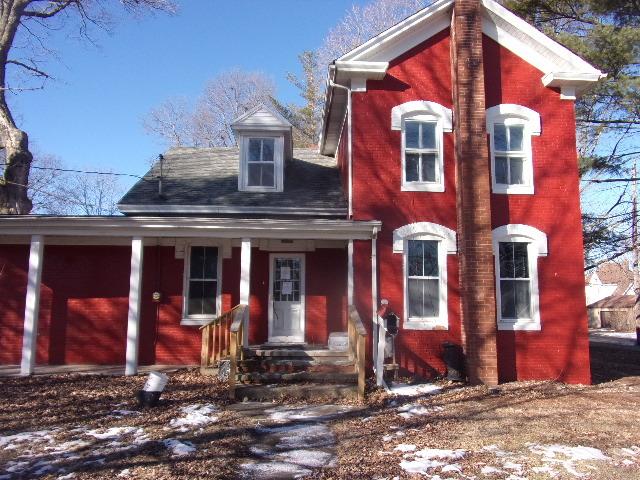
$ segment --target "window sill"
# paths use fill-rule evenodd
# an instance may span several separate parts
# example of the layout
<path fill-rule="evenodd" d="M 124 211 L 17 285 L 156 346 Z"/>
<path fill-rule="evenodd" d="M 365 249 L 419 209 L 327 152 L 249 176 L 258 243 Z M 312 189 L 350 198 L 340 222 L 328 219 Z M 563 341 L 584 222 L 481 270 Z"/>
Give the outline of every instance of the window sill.
<path fill-rule="evenodd" d="M 401 187 L 401 191 L 408 191 L 415 192 L 419 191 L 428 192 L 444 192 L 445 188 L 444 184 L 436 183 L 419 183 L 404 183 Z"/>
<path fill-rule="evenodd" d="M 253 187 L 245 186 L 240 189 L 240 191 L 247 192 L 260 192 L 264 193 L 273 192 L 280 192 L 284 191 L 280 188 L 276 187 L 259 187 L 251 186 Z"/>
<path fill-rule="evenodd" d="M 516 322 L 506 321 L 498 321 L 497 325 L 499 330 L 508 331 L 541 331 L 541 324 L 538 322 L 530 320 L 521 320 Z"/>
<path fill-rule="evenodd" d="M 448 324 L 446 321 L 438 320 L 426 320 L 422 321 L 418 320 L 410 320 L 403 323 L 403 329 L 408 330 L 437 330 L 444 331 L 448 330 Z"/>
<path fill-rule="evenodd" d="M 201 326 L 205 325 L 216 318 L 218 317 L 214 316 L 213 316 L 209 318 L 182 318 L 180 322 L 181 327 L 182 326 Z"/>
<path fill-rule="evenodd" d="M 509 194 L 534 195 L 534 189 L 532 185 L 516 186 L 511 186 L 498 184 L 494 184 L 492 187 L 492 193 L 497 194 Z"/>

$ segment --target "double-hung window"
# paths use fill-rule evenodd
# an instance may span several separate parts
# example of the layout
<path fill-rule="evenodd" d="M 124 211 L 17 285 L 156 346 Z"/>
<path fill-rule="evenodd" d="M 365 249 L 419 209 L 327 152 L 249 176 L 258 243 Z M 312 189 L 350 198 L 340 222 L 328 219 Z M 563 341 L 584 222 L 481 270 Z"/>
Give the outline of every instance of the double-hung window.
<path fill-rule="evenodd" d="M 447 254 L 456 254 L 456 236 L 454 231 L 442 225 L 429 222 L 419 222 L 401 226 L 393 232 L 393 253 L 402 253 L 403 260 L 404 292 L 403 329 L 427 330 L 448 329 L 448 311 Z"/>
<path fill-rule="evenodd" d="M 499 285 L 501 297 L 500 316 L 503 321 L 531 320 L 531 280 L 528 255 L 529 243 L 521 242 L 499 242 Z"/>
<path fill-rule="evenodd" d="M 510 224 L 493 229 L 493 246 L 495 261 L 496 291 L 498 326 L 499 330 L 541 330 L 541 324 L 538 279 L 538 257 L 547 255 L 547 238 L 545 233 L 531 226 L 520 224 Z"/>
<path fill-rule="evenodd" d="M 409 321 L 439 318 L 440 312 L 440 274 L 438 252 L 439 242 L 432 240 L 407 240 L 407 305 Z"/>
<path fill-rule="evenodd" d="M 532 144 L 531 136 L 541 134 L 540 117 L 538 113 L 524 106 L 509 104 L 502 104 L 487 109 L 487 131 L 490 136 L 492 187 L 493 193 L 506 194 L 534 194 Z"/>
<path fill-rule="evenodd" d="M 185 319 L 198 321 L 213 318 L 218 314 L 219 280 L 219 253 L 217 247 L 207 246 L 190 246 L 188 251 L 187 262 L 188 269 L 185 276 L 185 298 L 184 315 Z"/>
<path fill-rule="evenodd" d="M 524 149 L 524 125 L 520 124 L 494 124 L 494 163 L 495 181 L 497 185 L 525 185 L 528 179 L 525 170 L 525 163 L 527 160 L 527 154 Z"/>
<path fill-rule="evenodd" d="M 247 173 L 247 186 L 252 187 L 260 187 L 275 188 L 275 138 L 248 138 L 248 144 Z"/>
<path fill-rule="evenodd" d="M 436 134 L 438 130 L 436 121 L 421 121 L 413 119 L 406 119 L 404 125 L 404 186 L 414 186 L 439 185 L 442 173 L 440 166 L 439 141 Z"/>

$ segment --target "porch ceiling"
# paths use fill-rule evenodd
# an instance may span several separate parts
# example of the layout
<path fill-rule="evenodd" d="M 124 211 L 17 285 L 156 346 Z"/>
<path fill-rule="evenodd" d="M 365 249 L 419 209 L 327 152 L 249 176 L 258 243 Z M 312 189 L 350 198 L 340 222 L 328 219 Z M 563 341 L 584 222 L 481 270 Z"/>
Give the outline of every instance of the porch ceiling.
<path fill-rule="evenodd" d="M 318 219 L 310 220 L 235 219 L 228 218 L 168 217 L 128 217 L 120 216 L 104 217 L 42 216 L 0 216 L 0 231 L 3 236 L 13 235 L 74 236 L 84 237 L 91 236 L 120 237 L 183 237 L 305 239 L 364 240 L 374 238 L 381 227 L 381 221 L 362 221 Z"/>

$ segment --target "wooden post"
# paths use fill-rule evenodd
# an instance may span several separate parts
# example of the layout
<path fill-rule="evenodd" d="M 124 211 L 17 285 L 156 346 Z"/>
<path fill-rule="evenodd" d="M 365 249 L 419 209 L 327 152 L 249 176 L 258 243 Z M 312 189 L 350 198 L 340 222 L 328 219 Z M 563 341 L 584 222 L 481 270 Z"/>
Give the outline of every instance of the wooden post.
<path fill-rule="evenodd" d="M 231 340 L 230 349 L 230 365 L 228 382 L 229 388 L 229 398 L 235 401 L 235 387 L 237 368 L 237 348 L 238 340 L 236 332 L 231 332 L 230 335 Z"/>
<path fill-rule="evenodd" d="M 356 354 L 358 365 L 358 397 L 363 400 L 365 396 L 365 370 L 366 366 L 365 359 L 365 335 L 358 335 L 357 350 L 357 354 Z"/>
<path fill-rule="evenodd" d="M 202 336 L 201 359 L 201 370 L 205 369 L 209 366 L 209 362 L 210 340 L 209 342 L 210 335 L 209 326 L 206 326 L 202 331 Z"/>
<path fill-rule="evenodd" d="M 33 373 L 36 361 L 38 321 L 40 298 L 42 267 L 43 269 L 43 258 L 44 240 L 42 236 L 38 235 L 33 235 L 31 239 L 25 308 L 23 338 L 21 365 L 21 375 L 30 375 Z"/>

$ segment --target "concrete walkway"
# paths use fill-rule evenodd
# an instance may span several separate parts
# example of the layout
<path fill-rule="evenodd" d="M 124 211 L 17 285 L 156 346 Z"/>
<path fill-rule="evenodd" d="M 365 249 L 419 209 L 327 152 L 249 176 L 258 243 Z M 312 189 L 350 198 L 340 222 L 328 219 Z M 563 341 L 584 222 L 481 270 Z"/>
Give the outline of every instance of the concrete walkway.
<path fill-rule="evenodd" d="M 252 402 L 244 402 L 228 407 L 256 421 L 256 426 L 252 431 L 253 441 L 246 459 L 241 463 L 242 477 L 252 479 L 289 479 L 298 478 L 311 474 L 314 468 L 332 468 L 337 465 L 336 438 L 326 422 L 347 415 L 357 415 L 360 409 L 356 407 L 330 404 L 298 407 L 276 406 L 270 403 Z"/>
<path fill-rule="evenodd" d="M 609 329 L 590 329 L 589 334 L 590 342 L 594 344 L 604 345 L 626 349 L 640 350 L 640 346 L 637 345 L 636 340 L 636 332 L 619 332 Z"/>
<path fill-rule="evenodd" d="M 35 367 L 34 375 L 49 375 L 73 373 L 77 373 L 91 375 L 103 375 L 124 376 L 124 365 L 41 365 Z M 196 365 L 150 365 L 139 367 L 139 373 L 146 374 L 152 371 L 171 372 L 179 369 L 196 367 Z M 0 365 L 0 377 L 5 376 L 20 376 L 20 365 Z"/>

